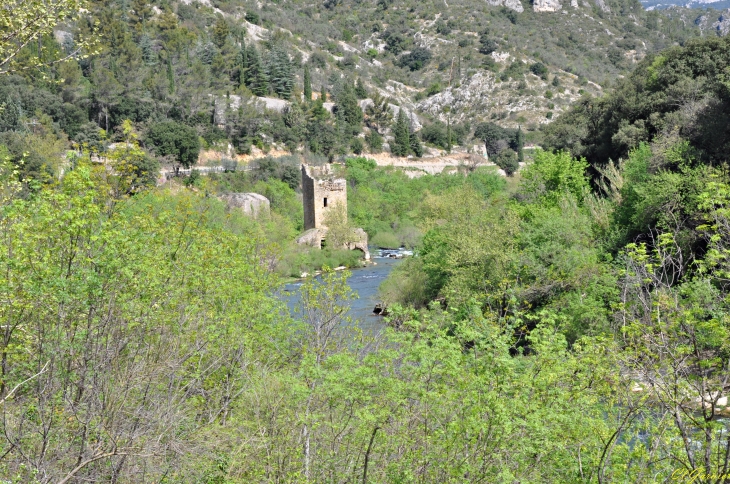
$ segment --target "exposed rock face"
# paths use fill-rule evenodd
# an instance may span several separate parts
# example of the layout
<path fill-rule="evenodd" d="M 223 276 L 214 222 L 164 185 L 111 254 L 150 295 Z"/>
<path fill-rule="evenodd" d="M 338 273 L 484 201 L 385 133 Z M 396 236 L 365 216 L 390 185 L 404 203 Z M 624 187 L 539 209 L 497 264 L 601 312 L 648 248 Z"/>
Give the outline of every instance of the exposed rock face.
<path fill-rule="evenodd" d="M 606 12 L 610 12 L 610 8 L 605 4 L 604 0 L 595 0 L 595 4 L 603 11 Z"/>
<path fill-rule="evenodd" d="M 718 19 L 719 20 L 712 25 L 716 30 L 720 36 L 724 36 L 730 33 L 730 9 L 726 9 L 721 15 Z"/>
<path fill-rule="evenodd" d="M 296 239 L 296 243 L 300 245 L 307 245 L 312 247 L 321 248 L 326 238 L 327 232 L 327 228 L 314 228 L 306 231 Z M 363 252 L 365 260 L 370 260 L 370 255 L 368 247 L 368 234 L 361 228 L 357 228 L 352 231 L 358 238 L 356 241 L 347 243 L 344 247 L 338 247 L 342 249 L 357 250 Z"/>
<path fill-rule="evenodd" d="M 525 10 L 519 0 L 487 0 L 487 4 L 491 6 L 504 6 L 511 9 L 521 13 Z"/>
<path fill-rule="evenodd" d="M 247 215 L 256 218 L 262 215 L 269 215 L 270 211 L 270 201 L 262 195 L 255 193 L 232 193 L 221 197 L 222 200 L 225 201 L 229 209 L 240 209 Z"/>
<path fill-rule="evenodd" d="M 561 10 L 562 6 L 559 0 L 533 0 L 533 10 L 536 12 L 555 12 Z"/>

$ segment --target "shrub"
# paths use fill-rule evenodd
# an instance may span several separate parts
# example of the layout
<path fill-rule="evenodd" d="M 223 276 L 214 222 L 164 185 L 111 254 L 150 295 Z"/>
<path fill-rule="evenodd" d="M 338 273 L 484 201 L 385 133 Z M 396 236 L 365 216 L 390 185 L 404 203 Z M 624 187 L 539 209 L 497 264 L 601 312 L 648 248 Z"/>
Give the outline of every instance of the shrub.
<path fill-rule="evenodd" d="M 548 74 L 548 69 L 544 64 L 540 62 L 536 62 L 530 66 L 530 71 L 537 76 L 544 80 L 547 80 Z"/>
<path fill-rule="evenodd" d="M 390 232 L 379 232 L 370 240 L 370 244 L 377 247 L 387 249 L 396 249 L 401 247 L 401 243 L 398 237 L 394 233 Z"/>
<path fill-rule="evenodd" d="M 370 130 L 366 136 L 366 142 L 368 146 L 371 153 L 380 153 L 383 148 L 383 138 L 378 132 L 374 130 Z"/>
<path fill-rule="evenodd" d="M 430 50 L 421 47 L 417 47 L 411 51 L 411 52 L 400 57 L 398 64 L 401 67 L 410 69 L 412 71 L 416 71 L 422 69 L 428 64 L 432 57 Z"/>
<path fill-rule="evenodd" d="M 494 163 L 506 172 L 507 176 L 512 176 L 519 168 L 518 158 L 516 152 L 510 149 L 505 149 L 498 155 Z"/>
<path fill-rule="evenodd" d="M 358 137 L 357 137 L 352 140 L 350 147 L 352 152 L 355 154 L 359 155 L 363 153 L 364 149 L 364 144 L 362 140 Z"/>

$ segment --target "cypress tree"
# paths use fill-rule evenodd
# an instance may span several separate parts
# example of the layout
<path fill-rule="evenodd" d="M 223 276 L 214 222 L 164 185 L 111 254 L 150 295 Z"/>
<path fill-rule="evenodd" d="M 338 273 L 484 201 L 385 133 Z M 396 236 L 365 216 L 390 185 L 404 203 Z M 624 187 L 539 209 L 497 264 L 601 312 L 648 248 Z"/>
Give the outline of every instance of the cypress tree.
<path fill-rule="evenodd" d="M 311 75 L 310 70 L 308 65 L 305 65 L 304 70 L 303 83 L 304 81 L 304 89 L 303 91 L 305 100 L 308 102 L 312 100 L 312 96 Z"/>
<path fill-rule="evenodd" d="M 523 151 L 524 145 L 524 135 L 521 129 L 521 126 L 518 126 L 518 130 L 516 135 L 516 139 L 517 157 L 518 163 L 524 162 L 524 155 Z"/>
<path fill-rule="evenodd" d="M 407 156 L 411 148 L 410 141 L 410 130 L 408 121 L 406 117 L 404 109 L 400 108 L 395 126 L 393 131 L 394 139 L 391 151 L 395 156 Z"/>
<path fill-rule="evenodd" d="M 167 75 L 169 86 L 169 91 L 171 94 L 174 93 L 175 89 L 175 82 L 172 64 L 172 56 L 168 54 L 167 65 Z"/>
<path fill-rule="evenodd" d="M 452 148 L 452 134 L 450 124 L 450 116 L 447 121 L 447 147 L 447 152 L 450 153 Z"/>
<path fill-rule="evenodd" d="M 327 101 L 327 95 L 326 88 L 325 84 L 322 84 L 321 88 L 320 97 L 323 103 Z"/>

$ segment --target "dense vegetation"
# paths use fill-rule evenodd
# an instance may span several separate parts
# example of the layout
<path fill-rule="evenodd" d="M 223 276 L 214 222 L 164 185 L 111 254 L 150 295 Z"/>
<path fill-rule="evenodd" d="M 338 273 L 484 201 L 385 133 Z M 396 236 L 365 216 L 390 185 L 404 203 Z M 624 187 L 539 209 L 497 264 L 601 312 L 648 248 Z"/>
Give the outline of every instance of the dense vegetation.
<path fill-rule="evenodd" d="M 240 171 L 235 159 L 220 160 L 225 172 L 191 176 L 154 188 L 161 161 L 179 169 L 194 165 L 199 148 L 231 144 L 239 153 L 280 139 L 302 149 L 309 163 L 326 163 L 338 155 L 363 150 L 362 125 L 372 148 L 395 120 L 391 148 L 417 154 L 421 140 L 445 148 L 474 134 L 505 167 L 523 157 L 523 132 L 490 122 L 435 123 L 417 137 L 402 108 L 394 119 L 381 95 L 363 113 L 357 102 L 368 90 L 361 80 L 337 78 L 314 100 L 317 85 L 334 65 L 318 48 L 308 52 L 304 100 L 279 113 L 255 110 L 253 94 L 288 97 L 301 29 L 322 25 L 309 33 L 314 42 L 352 41 L 368 23 L 390 20 L 375 31 L 388 48 L 372 53 L 405 79 L 425 73 L 438 57 L 412 48 L 411 22 L 433 15 L 427 1 L 405 9 L 391 1 L 346 3 L 334 0 L 301 9 L 302 23 L 290 22 L 276 3 L 245 10 L 246 28 L 284 26 L 291 29 L 252 43 L 230 16 L 239 2 L 149 4 L 137 0 L 95 5 L 90 14 L 104 34 L 99 54 L 54 64 L 61 48 L 74 49 L 50 35 L 17 50 L 19 58 L 0 65 L 0 480 L 16 483 L 149 482 L 599 482 L 727 482 L 730 459 L 727 394 L 730 384 L 730 208 L 730 177 L 727 170 L 729 45 L 726 39 L 695 40 L 648 58 L 606 97 L 585 99 L 546 130 L 549 151 L 536 150 L 514 177 L 502 178 L 489 167 L 463 165 L 457 173 L 409 178 L 404 171 L 380 168 L 366 157 L 348 158 L 336 168 L 349 180 L 349 223 L 364 227 L 380 247 L 405 245 L 416 250 L 381 288 L 390 313 L 384 331 L 366 335 L 345 316 L 352 295 L 341 272 L 302 282 L 300 307 L 292 316 L 277 296 L 283 274 L 295 275 L 311 265 L 339 265 L 353 256 L 331 250 L 296 253 L 291 241 L 301 230 L 301 202 L 297 195 L 299 156 L 259 159 Z M 254 219 L 227 208 L 215 195 L 247 191 L 262 193 L 271 200 L 271 214 Z M 491 31 L 481 30 L 478 50 L 492 53 L 496 27 L 530 25 L 533 14 L 479 5 L 489 10 Z M 550 78 L 550 66 L 514 62 L 499 76 Z M 462 35 L 457 19 L 443 17 L 432 26 L 441 36 Z M 606 23 L 634 14 L 648 23 L 652 16 L 618 4 Z M 337 68 L 352 71 L 359 60 L 343 55 Z M 94 25 L 77 16 L 76 30 L 93 33 Z M 345 10 L 355 23 L 338 24 Z M 67 152 L 69 136 L 79 149 Z M 336 100 L 330 114 L 324 98 Z"/>

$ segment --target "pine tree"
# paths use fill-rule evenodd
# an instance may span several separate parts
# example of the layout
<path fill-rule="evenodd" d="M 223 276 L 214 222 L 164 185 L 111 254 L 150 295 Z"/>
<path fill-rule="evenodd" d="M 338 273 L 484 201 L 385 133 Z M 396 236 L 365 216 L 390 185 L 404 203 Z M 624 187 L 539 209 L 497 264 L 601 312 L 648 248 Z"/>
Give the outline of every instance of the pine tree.
<path fill-rule="evenodd" d="M 411 148 L 410 141 L 410 130 L 408 121 L 403 108 L 400 108 L 395 126 L 393 130 L 394 139 L 391 151 L 395 156 L 407 156 Z"/>
<path fill-rule="evenodd" d="M 219 17 L 213 27 L 213 41 L 219 48 L 223 47 L 229 34 L 230 34 L 230 29 L 227 23 L 223 17 Z"/>
<path fill-rule="evenodd" d="M 358 99 L 364 99 L 368 97 L 368 94 L 366 89 L 363 83 L 361 78 L 358 78 L 357 81 L 355 88 L 355 93 Z"/>
<path fill-rule="evenodd" d="M 291 95 L 294 79 L 291 61 L 288 55 L 281 46 L 275 44 L 267 56 L 266 69 L 270 86 L 276 95 L 284 99 L 288 99 Z"/>
<path fill-rule="evenodd" d="M 360 132 L 362 128 L 363 118 L 363 113 L 357 100 L 355 92 L 350 82 L 346 82 L 343 87 L 336 100 L 335 112 L 337 116 L 338 120 L 342 121 L 348 127 L 348 131 L 352 134 L 356 134 Z"/>
<path fill-rule="evenodd" d="M 269 91 L 268 78 L 260 57 L 258 51 L 254 45 L 248 51 L 248 66 L 246 70 L 246 84 L 254 95 L 258 96 L 265 96 Z"/>
<path fill-rule="evenodd" d="M 134 24 L 137 24 L 137 28 L 140 29 L 140 26 L 145 23 L 145 21 L 152 17 L 153 13 L 152 8 L 150 3 L 144 0 L 133 0 L 131 5 L 132 9 L 132 13 L 130 16 L 130 18 Z"/>
<path fill-rule="evenodd" d="M 148 35 L 146 33 L 140 37 L 139 43 L 139 47 L 141 51 L 142 55 L 143 62 L 147 65 L 152 65 L 156 64 L 156 60 L 157 55 L 154 51 L 152 41 Z"/>
<path fill-rule="evenodd" d="M 311 101 L 312 99 L 311 73 L 308 65 L 305 65 L 304 70 L 303 80 L 304 84 L 304 97 L 307 102 Z"/>
<path fill-rule="evenodd" d="M 422 157 L 424 153 L 424 149 L 419 138 L 413 130 L 411 129 L 409 133 L 409 147 L 411 152 L 418 158 Z"/>
<path fill-rule="evenodd" d="M 241 48 L 237 56 L 237 63 L 239 70 L 239 87 L 246 85 L 247 80 L 248 56 L 248 52 L 246 48 L 245 42 L 241 41 Z"/>

